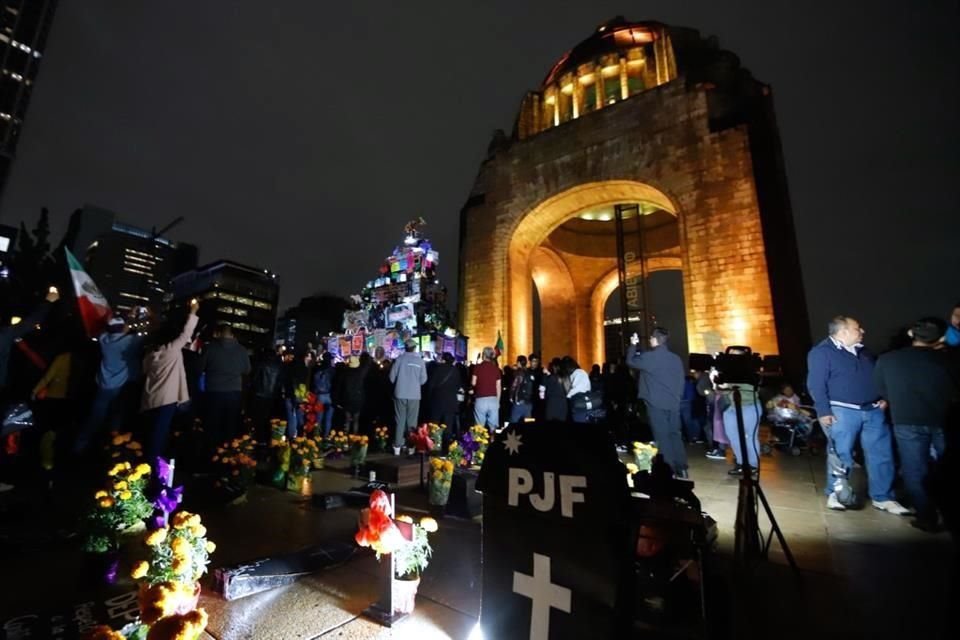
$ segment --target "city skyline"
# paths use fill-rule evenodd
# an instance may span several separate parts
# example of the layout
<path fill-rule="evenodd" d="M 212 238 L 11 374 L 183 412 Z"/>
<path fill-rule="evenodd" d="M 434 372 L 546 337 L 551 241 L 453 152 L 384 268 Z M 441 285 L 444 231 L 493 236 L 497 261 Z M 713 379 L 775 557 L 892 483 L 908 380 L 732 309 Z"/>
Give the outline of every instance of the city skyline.
<path fill-rule="evenodd" d="M 4 225 L 34 220 L 41 206 L 49 206 L 55 238 L 60 236 L 73 209 L 94 201 L 149 229 L 181 214 L 187 220 L 172 238 L 199 244 L 203 261 L 225 257 L 277 271 L 283 309 L 318 289 L 348 296 L 370 279 L 405 221 L 421 214 L 441 255 L 440 278 L 455 294 L 459 213 L 494 129 L 510 129 L 524 92 L 537 86 L 557 58 L 614 14 L 696 28 L 739 55 L 743 64 L 773 87 L 814 337 L 828 316 L 841 311 L 862 316 L 866 326 L 884 334 L 921 314 L 945 315 L 960 290 L 955 259 L 944 234 L 932 233 L 956 211 L 957 129 L 956 42 L 947 26 L 952 5 L 943 2 L 907 9 L 893 3 L 831 7 L 828 21 L 816 7 L 748 5 L 738 7 L 645 5 L 642 12 L 612 1 L 556 12 L 544 21 L 542 7 L 511 7 L 516 19 L 503 22 L 499 8 L 442 8 L 414 15 L 389 5 L 378 11 L 293 4 L 259 11 L 243 4 L 196 7 L 192 19 L 172 25 L 177 35 L 150 28 L 164 11 L 158 6 L 113 7 L 97 2 L 61 5 L 0 215 Z M 880 63 L 869 52 L 883 47 L 897 53 Z M 394 58 L 403 71 L 388 68 Z"/>

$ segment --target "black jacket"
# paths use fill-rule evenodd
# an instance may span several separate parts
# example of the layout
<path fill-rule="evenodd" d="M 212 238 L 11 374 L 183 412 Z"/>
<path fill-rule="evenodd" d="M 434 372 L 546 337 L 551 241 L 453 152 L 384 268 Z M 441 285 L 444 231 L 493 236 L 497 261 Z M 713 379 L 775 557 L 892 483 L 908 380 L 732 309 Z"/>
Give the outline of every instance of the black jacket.
<path fill-rule="evenodd" d="M 250 372 L 251 368 L 250 358 L 246 349 L 234 339 L 218 339 L 211 342 L 203 352 L 202 361 L 202 371 L 206 374 L 205 385 L 206 392 L 238 392 L 242 390 L 242 377 Z"/>
<path fill-rule="evenodd" d="M 947 356 L 943 351 L 911 346 L 882 355 L 873 369 L 873 378 L 879 395 L 889 403 L 894 425 L 914 425 L 936 427 L 944 427 L 951 405 L 958 400 L 958 377 Z"/>
<path fill-rule="evenodd" d="M 274 356 L 265 359 L 258 363 L 252 376 L 251 385 L 251 392 L 256 396 L 264 398 L 275 398 L 279 393 L 282 381 L 282 367 L 280 359 Z"/>
<path fill-rule="evenodd" d="M 568 404 L 565 390 L 559 376 L 555 375 L 545 375 L 543 378 L 543 385 L 545 388 L 545 402 L 544 419 L 548 421 L 566 421 L 568 412 Z"/>
<path fill-rule="evenodd" d="M 435 417 L 456 412 L 459 404 L 457 397 L 458 391 L 461 386 L 461 375 L 454 365 L 446 363 L 438 363 L 430 373 L 426 387 L 426 396 L 428 400 L 431 415 Z"/>

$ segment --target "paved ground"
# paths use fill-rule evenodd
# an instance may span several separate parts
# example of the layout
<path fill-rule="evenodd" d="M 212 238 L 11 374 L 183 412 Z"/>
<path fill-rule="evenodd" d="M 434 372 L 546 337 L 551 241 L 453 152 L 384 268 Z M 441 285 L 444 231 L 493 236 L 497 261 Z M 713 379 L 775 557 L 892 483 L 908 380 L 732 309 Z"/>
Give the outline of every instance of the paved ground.
<path fill-rule="evenodd" d="M 822 457 L 776 455 L 762 459 L 762 486 L 803 572 L 802 586 L 794 580 L 775 542 L 771 562 L 761 565 L 750 588 L 739 588 L 730 608 L 737 629 L 730 637 L 824 638 L 899 637 L 936 638 L 947 606 L 948 574 L 953 552 L 948 536 L 923 534 L 910 527 L 908 520 L 868 509 L 843 513 L 826 511 L 822 491 Z M 201 599 L 210 614 L 209 635 L 218 640 L 348 638 L 467 638 L 479 612 L 479 523 L 447 519 L 434 537 L 435 557 L 421 584 L 415 615 L 390 632 L 360 617 L 363 609 L 375 599 L 375 560 L 363 554 L 342 566 L 302 579 L 295 584 L 227 603 L 206 589 Z M 245 504 L 207 510 L 203 513 L 211 538 L 219 542 L 213 565 L 227 565 L 353 534 L 356 514 L 352 509 L 321 512 L 296 495 L 256 486 Z M 0 607 L 0 620 L 61 604 L 81 602 L 92 593 L 73 577 L 79 575 L 80 561 L 74 543 L 51 543 L 51 521 L 36 504 L 31 512 L 6 511 L 0 524 L 4 587 Z M 690 447 L 691 474 L 706 510 L 720 525 L 719 574 L 714 603 L 727 603 L 732 591 L 727 580 L 738 488 L 737 480 L 727 476 L 728 463 L 703 459 L 700 447 Z M 315 472 L 314 491 L 340 490 L 356 483 L 340 470 Z M 425 508 L 425 498 L 413 489 L 399 494 L 400 505 L 410 513 Z M 115 591 L 130 590 L 122 584 Z"/>

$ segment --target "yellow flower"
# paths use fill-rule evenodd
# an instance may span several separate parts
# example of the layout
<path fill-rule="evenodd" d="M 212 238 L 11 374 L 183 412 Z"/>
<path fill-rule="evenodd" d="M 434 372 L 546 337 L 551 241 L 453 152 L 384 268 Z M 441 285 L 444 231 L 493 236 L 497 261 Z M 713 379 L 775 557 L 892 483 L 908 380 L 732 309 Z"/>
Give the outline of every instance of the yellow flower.
<path fill-rule="evenodd" d="M 205 544 L 205 548 L 208 554 L 215 552 L 216 548 L 216 544 L 212 541 L 208 540 Z"/>
<path fill-rule="evenodd" d="M 124 467 L 122 463 L 118 463 L 112 467 L 108 472 L 109 476 L 113 477 L 120 473 L 120 472 L 124 470 Z"/>
<path fill-rule="evenodd" d="M 396 518 L 397 521 L 406 523 L 411 524 L 413 524 L 413 520 L 411 516 L 405 515 L 401 515 Z"/>
<path fill-rule="evenodd" d="M 201 538 L 205 536 L 207 532 L 206 528 L 202 525 L 198 525 L 195 527 L 191 527 L 191 531 L 195 537 Z"/>
<path fill-rule="evenodd" d="M 96 492 L 95 497 L 98 500 L 109 496 L 108 492 L 104 490 L 100 490 Z"/>
<path fill-rule="evenodd" d="M 130 500 L 132 497 L 132 493 L 129 491 L 122 491 L 119 495 L 120 500 Z"/>
<path fill-rule="evenodd" d="M 434 518 L 430 517 L 425 517 L 420 520 L 420 525 L 423 529 L 429 533 L 435 533 L 438 529 L 438 524 Z"/>
<path fill-rule="evenodd" d="M 112 498 L 108 497 L 104 497 L 99 499 L 98 503 L 101 508 L 109 508 L 113 506 L 115 502 Z"/>
<path fill-rule="evenodd" d="M 127 490 L 128 486 L 126 481 L 119 481 L 114 484 L 114 490 L 117 491 L 122 491 Z"/>
<path fill-rule="evenodd" d="M 140 450 L 143 446 L 138 442 L 132 441 L 134 442 L 129 442 L 126 446 L 126 448 L 136 451 Z"/>
<path fill-rule="evenodd" d="M 175 574 L 180 574 L 187 568 L 188 564 L 187 559 L 179 556 L 175 556 L 172 561 L 171 568 Z"/>
<path fill-rule="evenodd" d="M 134 567 L 131 573 L 131 577 L 134 579 L 140 579 L 146 576 L 149 569 L 149 563 L 145 561 L 139 561 Z"/>
<path fill-rule="evenodd" d="M 124 443 L 125 441 L 124 437 L 122 435 L 118 435 L 114 437 L 113 436 L 112 443 L 114 446 L 118 446 Z"/>
<path fill-rule="evenodd" d="M 190 543 L 184 538 L 180 537 L 176 537 L 171 541 L 170 546 L 172 551 L 175 556 L 186 556 L 190 551 Z"/>
<path fill-rule="evenodd" d="M 193 640 L 199 637 L 207 625 L 208 617 L 204 609 L 200 608 L 183 614 L 175 613 L 158 620 L 151 626 L 147 636 L 147 640 Z"/>
<path fill-rule="evenodd" d="M 151 472 L 151 468 L 147 463 L 138 464 L 135 471 L 141 476 L 149 474 Z"/>
<path fill-rule="evenodd" d="M 162 527 L 164 528 L 156 529 L 148 534 L 145 539 L 145 543 L 149 546 L 156 546 L 162 543 L 166 539 L 168 531 L 168 527 Z"/>

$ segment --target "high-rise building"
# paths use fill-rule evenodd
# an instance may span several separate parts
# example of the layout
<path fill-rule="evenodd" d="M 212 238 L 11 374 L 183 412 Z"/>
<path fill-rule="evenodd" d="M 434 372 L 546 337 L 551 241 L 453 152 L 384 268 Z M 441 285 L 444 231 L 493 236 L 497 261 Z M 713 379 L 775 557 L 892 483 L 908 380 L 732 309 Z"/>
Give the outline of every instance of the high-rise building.
<path fill-rule="evenodd" d="M 330 332 L 339 332 L 342 328 L 343 315 L 350 303 L 344 298 L 331 295 L 316 295 L 301 299 L 297 306 L 289 308 L 278 321 L 275 340 L 277 345 L 284 345 L 294 349 L 299 353 L 306 349 L 308 344 L 312 344 L 316 349 Z"/>
<path fill-rule="evenodd" d="M 271 347 L 276 324 L 279 287 L 275 274 L 267 270 L 249 266 L 227 260 L 221 260 L 175 276 L 173 280 L 173 292 L 167 306 L 168 312 L 177 315 L 187 306 L 192 298 L 200 299 L 199 324 L 202 337 L 209 338 L 217 325 L 227 324 L 231 326 L 236 337 L 246 347 L 253 350 Z"/>
<path fill-rule="evenodd" d="M 0 195 L 2 195 L 12 162 L 15 156 L 17 143 L 39 68 L 57 3 L 56 0 L 0 0 Z"/>
<path fill-rule="evenodd" d="M 178 273 L 195 268 L 197 263 L 197 251 L 195 246 L 183 243 L 178 244 L 151 231 L 120 222 L 116 213 L 88 204 L 71 215 L 65 243 L 84 265 L 91 277 L 107 298 L 114 310 L 125 313 L 136 307 L 150 307 L 157 311 L 169 292 L 172 277 Z"/>

